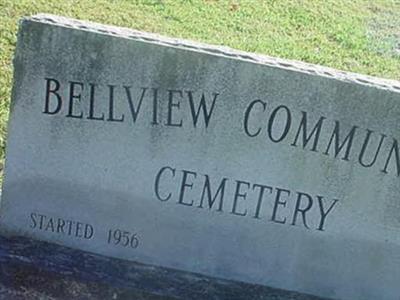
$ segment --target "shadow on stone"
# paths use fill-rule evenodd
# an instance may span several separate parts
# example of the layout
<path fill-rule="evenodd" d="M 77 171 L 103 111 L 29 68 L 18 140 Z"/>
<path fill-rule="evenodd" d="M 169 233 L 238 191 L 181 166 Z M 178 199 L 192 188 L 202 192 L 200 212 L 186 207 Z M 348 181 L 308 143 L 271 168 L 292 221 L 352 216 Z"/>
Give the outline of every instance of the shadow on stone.
<path fill-rule="evenodd" d="M 206 277 L 201 275 L 145 265 L 133 262 L 110 258 L 44 242 L 37 241 L 21 237 L 0 237 L 0 299 L 142 299 L 146 300 L 169 299 L 279 299 L 317 300 L 321 298 L 261 286 Z"/>

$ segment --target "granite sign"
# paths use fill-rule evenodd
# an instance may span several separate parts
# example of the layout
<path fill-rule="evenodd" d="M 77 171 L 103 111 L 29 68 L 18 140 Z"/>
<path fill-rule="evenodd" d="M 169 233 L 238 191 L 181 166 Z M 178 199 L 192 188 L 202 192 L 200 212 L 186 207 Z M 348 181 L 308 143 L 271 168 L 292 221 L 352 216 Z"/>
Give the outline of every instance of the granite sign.
<path fill-rule="evenodd" d="M 400 270 L 400 183 L 399 125 L 400 117 L 400 83 L 342 72 L 323 67 L 288 61 L 118 28 L 46 15 L 38 15 L 21 22 L 14 63 L 15 72 L 1 210 L 1 232 L 8 235 L 23 235 L 105 255 L 217 277 L 254 283 L 341 299 L 398 299 Z"/>

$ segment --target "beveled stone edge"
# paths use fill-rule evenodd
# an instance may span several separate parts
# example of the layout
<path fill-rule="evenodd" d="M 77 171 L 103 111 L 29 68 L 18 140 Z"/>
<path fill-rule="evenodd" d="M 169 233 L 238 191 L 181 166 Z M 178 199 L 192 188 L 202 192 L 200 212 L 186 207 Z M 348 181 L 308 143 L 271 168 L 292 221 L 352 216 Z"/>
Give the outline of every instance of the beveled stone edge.
<path fill-rule="evenodd" d="M 177 299 L 186 299 L 199 300 L 210 299 L 223 300 L 234 299 L 238 300 L 257 299 L 303 300 L 332 300 L 332 298 L 324 298 L 304 293 L 237 281 L 211 277 L 195 273 L 119 259 L 83 251 L 56 244 L 20 236 L 8 236 L 0 235 L 0 283 L 7 281 L 24 281 L 30 273 L 32 275 L 47 276 L 51 281 L 53 277 L 61 277 L 73 279 L 78 282 L 85 283 L 91 282 L 112 287 L 124 293 L 130 290 L 139 290 L 152 294 Z M 7 272 L 2 272 L 5 268 Z"/>
<path fill-rule="evenodd" d="M 370 86 L 395 92 L 400 94 L 400 81 L 343 71 L 328 67 L 298 61 L 279 58 L 237 50 L 224 46 L 218 46 L 182 39 L 167 37 L 152 33 L 143 32 L 127 28 L 120 27 L 79 20 L 50 14 L 37 14 L 37 15 L 22 18 L 20 22 L 35 22 L 70 28 L 108 35 L 161 45 L 200 52 L 208 54 L 232 58 L 269 66 L 308 74 L 321 76 L 346 82 Z"/>

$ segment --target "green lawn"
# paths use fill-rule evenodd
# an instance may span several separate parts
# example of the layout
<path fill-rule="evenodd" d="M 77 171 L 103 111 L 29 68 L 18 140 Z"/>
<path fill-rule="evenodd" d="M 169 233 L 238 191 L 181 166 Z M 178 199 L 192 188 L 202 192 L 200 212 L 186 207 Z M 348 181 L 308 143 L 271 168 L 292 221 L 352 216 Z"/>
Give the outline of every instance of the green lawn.
<path fill-rule="evenodd" d="M 213 0 L 106 1 L 102 0 L 80 1 L 42 0 L 32 1 L 0 0 L 0 162 L 4 157 L 5 136 L 12 79 L 12 56 L 15 46 L 18 21 L 21 17 L 43 12 L 56 14 L 159 33 L 165 35 L 224 45 L 243 50 L 310 62 L 350 71 L 400 80 L 400 2 L 396 0 L 238 0 L 221 1 Z"/>

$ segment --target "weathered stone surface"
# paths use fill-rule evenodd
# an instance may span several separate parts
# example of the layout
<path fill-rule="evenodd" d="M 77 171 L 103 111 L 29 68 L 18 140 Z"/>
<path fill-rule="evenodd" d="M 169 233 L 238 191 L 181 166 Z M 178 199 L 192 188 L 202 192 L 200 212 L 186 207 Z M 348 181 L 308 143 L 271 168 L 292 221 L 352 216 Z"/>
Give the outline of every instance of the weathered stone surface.
<path fill-rule="evenodd" d="M 22 20 L 15 60 L 15 75 L 0 221 L 3 234 L 27 236 L 97 253 L 153 265 L 335 298 L 350 299 L 397 299 L 399 294 L 400 261 L 399 250 L 400 206 L 398 202 L 400 159 L 397 137 L 400 114 L 400 87 L 399 83 L 293 62 L 122 29 L 46 15 L 40 15 Z"/>
<path fill-rule="evenodd" d="M 132 262 L 114 259 L 56 245 L 20 237 L 6 238 L 0 236 L 0 300 L 22 299 L 121 299 L 149 300 L 188 299 L 199 300 L 203 299 L 228 300 L 256 299 L 261 300 L 323 300 L 322 298 L 260 286 L 211 278 L 191 273 L 187 273 L 168 269 L 148 266 Z"/>

